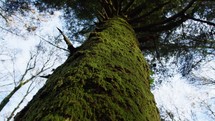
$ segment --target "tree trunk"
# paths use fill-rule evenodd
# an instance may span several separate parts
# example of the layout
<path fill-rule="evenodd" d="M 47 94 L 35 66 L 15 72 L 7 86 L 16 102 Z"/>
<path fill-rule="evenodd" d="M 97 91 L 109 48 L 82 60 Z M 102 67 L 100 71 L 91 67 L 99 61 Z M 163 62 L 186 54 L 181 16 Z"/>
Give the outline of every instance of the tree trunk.
<path fill-rule="evenodd" d="M 56 70 L 47 81 L 44 87 L 39 90 L 39 91 L 24 109 L 15 117 L 15 121 L 59 121 L 86 121 L 90 120 L 97 121 L 159 121 L 160 119 L 152 93 L 150 92 L 149 75 L 149 68 L 138 46 L 138 42 L 135 36 L 135 34 L 132 28 L 124 19 L 115 17 L 99 25 L 94 32 L 91 33 L 89 38 L 74 54 L 69 57 L 65 63 L 56 69 Z"/>

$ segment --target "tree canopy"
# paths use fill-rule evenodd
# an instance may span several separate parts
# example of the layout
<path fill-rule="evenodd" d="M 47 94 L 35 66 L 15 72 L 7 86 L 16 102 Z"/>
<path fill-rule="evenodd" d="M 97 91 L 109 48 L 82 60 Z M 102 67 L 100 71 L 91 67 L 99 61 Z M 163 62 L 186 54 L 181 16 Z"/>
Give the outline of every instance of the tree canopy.
<path fill-rule="evenodd" d="M 55 0 L 43 0 L 39 2 L 44 2 L 50 7 L 57 9 L 63 9 L 66 11 L 65 16 L 69 20 L 74 19 L 67 15 L 72 12 L 79 19 L 84 26 L 82 30 L 77 33 L 80 34 L 84 34 L 95 29 L 95 24 L 104 21 L 114 16 L 120 16 L 124 18 L 131 24 L 135 31 L 137 36 L 140 43 L 140 48 L 145 55 L 152 55 L 153 59 L 151 60 L 154 61 L 161 62 L 161 60 L 167 60 L 173 56 L 176 56 L 176 61 L 182 65 L 180 69 L 183 75 L 188 74 L 192 68 L 196 67 L 197 64 L 210 55 L 214 55 L 215 46 L 214 43 L 214 31 L 215 25 L 214 21 L 215 1 L 213 0 L 161 0 L 163 1 L 155 0 L 95 0 L 88 2 L 84 0 L 76 0 L 72 1 L 66 0 L 61 1 Z"/>
<path fill-rule="evenodd" d="M 64 16 L 68 22 L 68 26 L 69 30 L 73 30 L 71 35 L 84 35 L 96 28 L 95 27 L 96 23 L 106 20 L 113 16 L 120 16 L 126 19 L 133 27 L 140 43 L 140 47 L 143 52 L 147 54 L 152 54 L 156 58 L 164 57 L 165 58 L 175 55 L 179 57 L 186 55 L 191 59 L 190 54 L 196 53 L 200 56 L 204 57 L 208 54 L 214 54 L 214 31 L 215 25 L 214 21 L 215 1 L 213 0 L 145 0 L 94 0 L 87 2 L 84 0 L 72 0 L 74 1 L 66 0 L 49 0 L 25 1 L 19 0 L 13 3 L 15 4 L 20 3 L 20 6 L 16 5 L 13 9 L 22 9 L 27 8 L 25 4 L 32 2 L 39 7 L 41 11 L 45 10 L 54 9 L 62 9 L 66 11 Z M 81 26 L 82 29 L 74 30 L 74 19 L 78 19 L 79 21 L 77 25 Z M 75 40 L 78 41 L 84 41 L 82 40 Z M 14 2 L 9 0 L 7 1 Z"/>

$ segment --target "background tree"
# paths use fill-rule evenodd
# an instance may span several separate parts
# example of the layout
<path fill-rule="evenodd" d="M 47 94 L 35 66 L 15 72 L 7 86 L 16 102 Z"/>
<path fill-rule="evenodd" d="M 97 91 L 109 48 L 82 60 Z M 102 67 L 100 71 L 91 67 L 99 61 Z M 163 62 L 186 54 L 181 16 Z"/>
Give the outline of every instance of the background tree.
<path fill-rule="evenodd" d="M 1 22 L 0 27 L 1 34 L 0 41 L 0 79 L 0 93 L 1 91 L 0 109 L 1 117 L 0 120 L 3 120 L 1 116 L 5 115 L 5 120 L 10 120 L 16 113 L 18 108 L 29 99 L 30 95 L 34 94 L 37 90 L 46 80 L 40 76 L 46 75 L 53 72 L 51 70 L 56 67 L 60 59 L 65 58 L 66 54 L 59 56 L 57 55 L 62 53 L 58 51 L 61 45 L 59 45 L 61 39 L 59 34 L 56 29 L 57 36 L 53 36 L 48 39 L 53 41 L 51 42 L 45 39 L 49 36 L 45 36 L 38 32 L 39 27 L 41 27 L 46 18 L 41 18 L 41 16 L 51 18 L 51 14 L 47 14 L 46 12 L 37 13 L 35 8 L 34 8 L 29 4 L 25 1 L 19 2 L 21 1 L 0 1 L 0 12 L 1 13 L 0 22 Z M 14 105 L 14 109 L 12 111 L 10 107 L 12 105 Z M 34 35 L 34 38 L 29 38 L 29 35 Z M 26 92 L 22 97 L 21 91 Z M 27 52 L 23 48 L 27 48 Z M 3 114 L 6 112 L 9 114 Z M 14 41 L 13 37 L 16 38 Z M 16 103 L 18 104 L 16 107 Z"/>

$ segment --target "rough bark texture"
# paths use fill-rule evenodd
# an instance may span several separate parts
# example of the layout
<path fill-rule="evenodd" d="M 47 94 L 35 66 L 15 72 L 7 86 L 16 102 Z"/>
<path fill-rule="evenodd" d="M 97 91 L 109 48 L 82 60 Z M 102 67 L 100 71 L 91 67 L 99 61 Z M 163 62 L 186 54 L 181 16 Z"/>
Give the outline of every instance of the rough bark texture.
<path fill-rule="evenodd" d="M 39 91 L 24 109 L 15 117 L 15 121 L 31 121 L 35 120 L 40 121 L 86 121 L 90 120 L 95 121 L 132 121 L 130 120 L 139 121 L 159 121 L 160 119 L 152 93 L 150 92 L 149 77 L 149 68 L 138 46 L 138 42 L 136 38 L 133 30 L 126 21 L 120 18 L 112 18 L 101 25 L 93 32 L 92 32 L 89 38 L 64 64 L 57 68 L 55 72 L 51 76 L 43 88 L 39 90 Z"/>

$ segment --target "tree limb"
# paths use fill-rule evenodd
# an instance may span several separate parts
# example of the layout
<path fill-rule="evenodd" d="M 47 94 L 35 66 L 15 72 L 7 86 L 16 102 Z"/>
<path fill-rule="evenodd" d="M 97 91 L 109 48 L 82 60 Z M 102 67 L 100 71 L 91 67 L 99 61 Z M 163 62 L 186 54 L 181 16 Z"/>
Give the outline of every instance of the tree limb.
<path fill-rule="evenodd" d="M 68 47 L 68 49 L 70 53 L 70 54 L 74 53 L 76 49 L 75 48 L 70 41 L 68 37 L 66 37 L 64 33 L 58 28 L 57 28 L 59 31 L 63 36 L 64 40 L 66 43 Z"/>
<path fill-rule="evenodd" d="M 135 9 L 130 10 L 126 13 L 124 14 L 128 15 L 129 18 L 132 18 L 137 16 L 142 12 L 143 8 L 147 7 L 146 6 L 146 4 L 147 3 L 143 2 L 142 3 L 134 8 Z"/>
<path fill-rule="evenodd" d="M 126 13 L 128 10 L 133 4 L 135 0 L 130 0 L 130 1 L 122 10 L 123 13 Z"/>
<path fill-rule="evenodd" d="M 150 25 L 142 27 L 137 27 L 133 29 L 137 32 L 146 32 L 144 31 L 151 32 L 160 32 L 173 29 L 174 28 L 180 25 L 188 19 L 184 18 L 181 18 L 181 19 L 174 22 L 169 23 L 165 25 L 155 26 L 150 26 Z"/>
<path fill-rule="evenodd" d="M 193 5 L 196 0 L 191 0 L 191 2 L 182 10 L 176 14 L 160 22 L 149 24 L 142 27 L 139 27 L 143 29 L 143 28 L 147 29 L 145 28 L 153 28 L 161 26 L 161 27 L 164 26 L 168 27 L 167 26 L 162 24 L 166 24 L 172 21 L 174 21 L 178 18 L 181 18 L 185 16 L 185 12 Z M 176 23 L 174 22 L 175 23 L 170 23 L 172 24 Z M 177 23 L 179 23 L 178 21 Z"/>
<path fill-rule="evenodd" d="M 58 46 L 50 42 L 42 37 L 38 35 L 39 37 L 49 44 L 59 49 L 61 49 L 68 52 L 68 50 L 64 48 Z"/>
<path fill-rule="evenodd" d="M 189 19 L 203 23 L 205 23 L 209 25 L 215 26 L 215 23 L 203 20 L 199 19 L 189 16 L 186 15 L 185 17 Z"/>
<path fill-rule="evenodd" d="M 143 18 L 147 17 L 148 16 L 149 16 L 162 8 L 166 5 L 170 3 L 171 2 L 166 2 L 164 3 L 159 5 L 150 11 L 140 16 L 135 18 L 131 18 L 129 21 L 129 23 L 131 23 L 136 22 L 134 23 L 138 22 L 141 22 Z"/>

